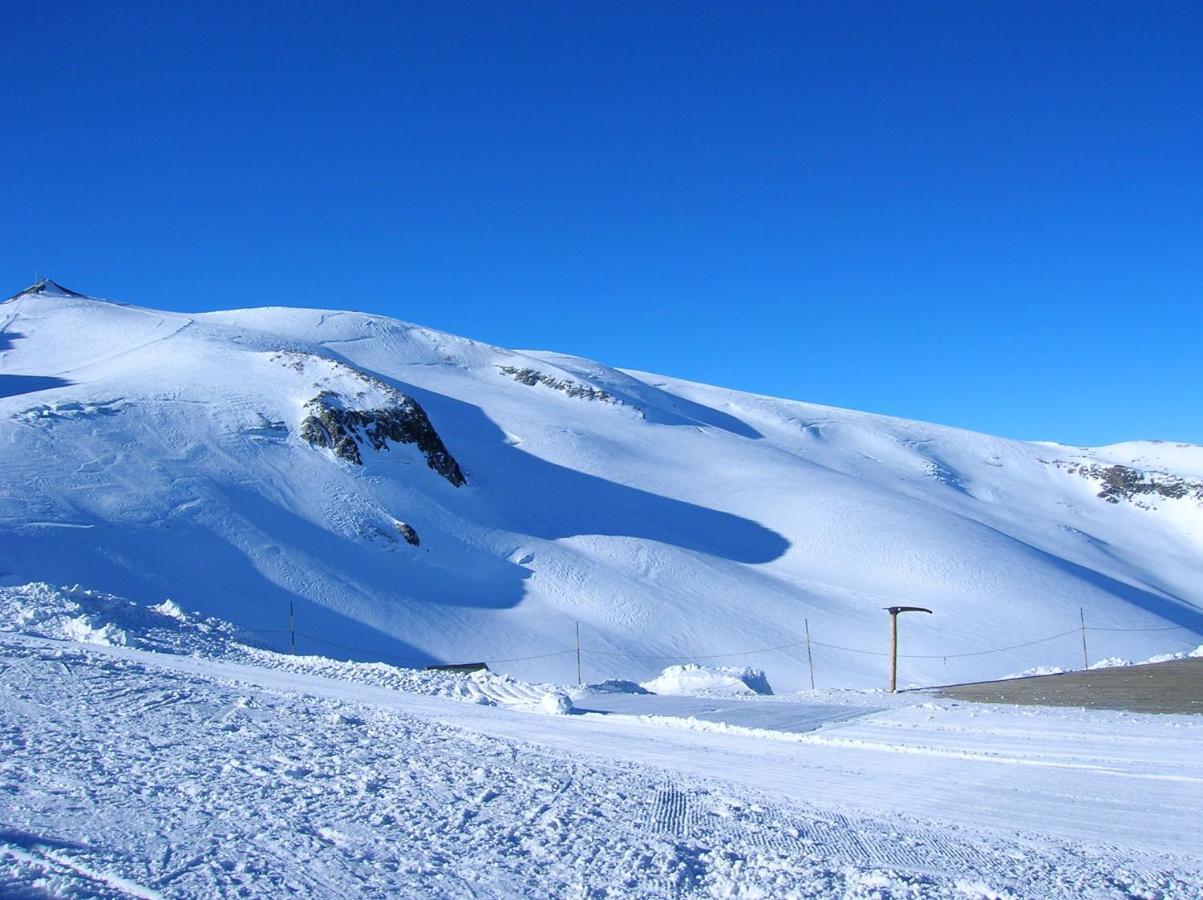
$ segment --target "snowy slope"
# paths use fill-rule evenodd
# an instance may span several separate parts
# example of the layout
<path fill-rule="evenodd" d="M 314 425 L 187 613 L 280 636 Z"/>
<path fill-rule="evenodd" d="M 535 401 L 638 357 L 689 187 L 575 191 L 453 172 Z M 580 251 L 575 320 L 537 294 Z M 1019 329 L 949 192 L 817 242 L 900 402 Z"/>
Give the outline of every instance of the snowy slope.
<path fill-rule="evenodd" d="M 1012 441 L 934 425 L 745 394 L 544 352 L 514 352 L 382 317 L 349 312 L 275 308 L 183 315 L 74 296 L 50 286 L 0 304 L 0 583 L 76 583 L 151 603 L 171 596 L 181 607 L 227 619 L 282 648 L 292 603 L 302 652 L 415 662 L 479 660 L 532 680 L 575 681 L 574 622 L 581 622 L 585 678 L 648 679 L 670 662 L 712 661 L 763 668 L 777 691 L 809 686 L 803 619 L 809 620 L 819 686 L 877 685 L 883 677 L 886 605 L 922 604 L 937 614 L 903 620 L 904 653 L 902 683 L 947 682 L 1081 660 L 1079 607 L 1092 630 L 1090 655 L 1140 658 L 1196 646 L 1203 634 L 1203 587 L 1196 576 L 1203 545 L 1203 448 L 1143 442 L 1091 449 Z M 336 450 L 330 423 L 359 422 L 354 460 Z M 391 439 L 422 418 L 430 425 L 418 443 Z M 431 440 L 443 448 L 467 481 L 461 486 Z M 368 298 L 335 295 L 330 306 L 359 306 Z M 1038 640 L 1001 654 L 980 652 Z"/>

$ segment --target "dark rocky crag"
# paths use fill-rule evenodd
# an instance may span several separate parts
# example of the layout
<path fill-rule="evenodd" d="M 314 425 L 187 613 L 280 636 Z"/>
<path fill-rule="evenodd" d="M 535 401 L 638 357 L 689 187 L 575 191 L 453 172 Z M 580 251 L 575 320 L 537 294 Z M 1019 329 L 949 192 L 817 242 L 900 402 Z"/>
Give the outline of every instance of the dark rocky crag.
<path fill-rule="evenodd" d="M 1121 465 L 1106 466 L 1095 464 L 1055 461 L 1053 465 L 1085 478 L 1097 480 L 1102 484 L 1097 497 L 1117 505 L 1121 500 L 1136 501 L 1143 496 L 1158 496 L 1170 499 L 1192 498 L 1203 502 L 1203 483 L 1187 481 L 1164 472 L 1147 472 Z"/>
<path fill-rule="evenodd" d="M 605 391 L 567 379 L 558 379 L 539 370 L 509 366 L 498 366 L 499 371 L 520 383 L 531 386 L 540 384 L 563 393 L 570 397 L 617 404 L 622 402 Z"/>
<path fill-rule="evenodd" d="M 396 530 L 404 539 L 408 543 L 413 546 L 420 546 L 420 539 L 416 531 L 409 524 L 402 522 L 397 522 L 394 526 Z"/>
<path fill-rule="evenodd" d="M 390 401 L 385 406 L 369 409 L 356 409 L 349 406 L 341 395 L 325 389 L 305 405 L 308 414 L 301 424 L 299 435 L 312 446 L 330 449 L 339 458 L 356 465 L 363 465 L 361 449 L 365 441 L 375 450 L 388 450 L 390 442 L 401 444 L 414 444 L 424 455 L 430 468 L 458 487 L 467 482 L 458 463 L 447 449 L 422 407 L 410 397 L 392 388 L 386 388 Z"/>

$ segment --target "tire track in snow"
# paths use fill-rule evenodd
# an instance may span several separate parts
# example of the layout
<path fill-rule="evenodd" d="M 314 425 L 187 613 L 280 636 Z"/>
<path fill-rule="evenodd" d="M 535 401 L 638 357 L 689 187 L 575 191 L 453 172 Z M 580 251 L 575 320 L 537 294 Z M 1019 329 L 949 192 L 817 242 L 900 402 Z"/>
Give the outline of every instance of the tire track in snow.
<path fill-rule="evenodd" d="M 652 826 L 654 830 L 686 838 L 690 837 L 693 830 L 693 806 L 688 795 L 670 784 L 656 792 L 652 813 Z"/>

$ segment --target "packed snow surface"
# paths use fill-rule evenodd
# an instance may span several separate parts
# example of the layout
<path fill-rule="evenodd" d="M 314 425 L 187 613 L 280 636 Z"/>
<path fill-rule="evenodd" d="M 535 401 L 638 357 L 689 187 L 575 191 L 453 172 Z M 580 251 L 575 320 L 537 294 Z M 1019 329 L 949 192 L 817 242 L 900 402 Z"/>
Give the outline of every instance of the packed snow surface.
<path fill-rule="evenodd" d="M 235 628 L 164 602 L 152 610 L 106 595 L 34 584 L 0 591 L 0 896 L 138 897 L 424 896 L 983 898 L 1196 897 L 1203 893 L 1199 809 L 1203 803 L 1202 719 L 1194 717 L 976 705 L 879 691 L 810 692 L 792 697 L 745 697 L 724 702 L 769 721 L 774 710 L 811 705 L 817 714 L 805 730 L 767 729 L 681 716 L 589 711 L 593 700 L 705 705 L 708 699 L 644 695 L 616 685 L 567 689 L 498 679 L 520 703 L 479 703 L 455 685 L 491 683 L 492 676 L 423 672 L 273 653 L 240 645 Z M 111 626 L 125 641 L 87 639 Z"/>
<path fill-rule="evenodd" d="M 1092 449 L 1004 439 L 936 425 L 730 391 L 554 353 L 506 350 L 401 321 L 338 309 L 253 308 L 189 315 L 113 303 L 55 289 L 23 293 L 0 305 L 0 584 L 73 584 L 155 605 L 169 597 L 190 615 L 220 617 L 268 649 L 289 649 L 291 618 L 299 654 L 416 665 L 479 662 L 528 682 L 575 682 L 579 623 L 582 680 L 647 682 L 669 665 L 701 664 L 760 669 L 777 692 L 816 686 L 862 688 L 885 683 L 886 606 L 925 605 L 936 615 L 901 620 L 901 685 L 985 679 L 1042 666 L 1080 666 L 1083 610 L 1092 660 L 1184 652 L 1203 642 L 1203 447 L 1139 441 Z M 80 621 L 62 626 L 84 641 L 121 646 L 122 636 Z M 340 294 L 306 300 L 346 308 L 373 302 L 368 295 Z M 255 306 L 256 297 L 230 294 L 229 306 Z"/>

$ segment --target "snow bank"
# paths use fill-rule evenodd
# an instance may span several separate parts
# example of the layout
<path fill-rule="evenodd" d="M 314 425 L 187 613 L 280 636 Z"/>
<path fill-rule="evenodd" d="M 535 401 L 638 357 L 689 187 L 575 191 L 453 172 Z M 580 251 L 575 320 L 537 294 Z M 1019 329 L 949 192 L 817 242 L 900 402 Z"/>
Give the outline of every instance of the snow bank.
<path fill-rule="evenodd" d="M 1097 661 L 1089 665 L 1090 670 L 1125 667 L 1133 665 L 1132 661 L 1121 657 L 1108 657 Z"/>
<path fill-rule="evenodd" d="M 1142 661 L 1135 662 L 1119 657 L 1111 657 L 1100 660 L 1090 665 L 1090 670 L 1099 669 L 1121 667 L 1159 663 L 1188 658 L 1203 658 L 1203 644 L 1189 651 L 1164 653 L 1152 656 Z"/>
<path fill-rule="evenodd" d="M 174 601 L 166 600 L 156 606 L 145 607 L 123 598 L 75 586 L 58 588 L 45 583 L 37 582 L 13 587 L 0 587 L 0 630 L 54 639 L 105 645 L 117 645 L 168 653 L 210 656 L 226 656 L 231 645 L 250 638 L 231 624 L 218 619 L 186 614 Z"/>
<path fill-rule="evenodd" d="M 81 643 L 116 646 L 241 663 L 479 704 L 543 710 L 542 701 L 555 686 L 523 682 L 508 676 L 482 671 L 468 674 L 403 668 L 384 663 L 343 661 L 326 657 L 283 654 L 253 646 L 253 637 L 223 620 L 187 612 L 170 598 L 148 608 L 126 599 L 78 587 L 58 588 L 41 582 L 12 587 L 0 587 L 0 631 Z"/>
<path fill-rule="evenodd" d="M 1042 665 L 1028 668 L 1019 673 L 1011 674 L 1002 677 L 1002 680 L 1057 674 L 1061 674 L 1070 671 L 1063 667 L 1052 665 Z"/>
<path fill-rule="evenodd" d="M 1143 660 L 1135 661 L 1122 657 L 1115 656 L 1103 658 L 1090 664 L 1088 670 L 1097 670 L 1159 663 L 1189 658 L 1198 658 L 1203 657 L 1203 644 L 1190 651 L 1164 653 L 1151 656 Z M 1041 675 L 1060 674 L 1074 670 L 1056 666 L 1037 666 L 1016 674 L 1005 676 L 1003 680 Z"/>
<path fill-rule="evenodd" d="M 711 696 L 768 695 L 773 693 L 763 671 L 747 667 L 709 667 L 692 664 L 669 666 L 657 677 L 641 685 L 645 689 L 656 694 Z"/>

